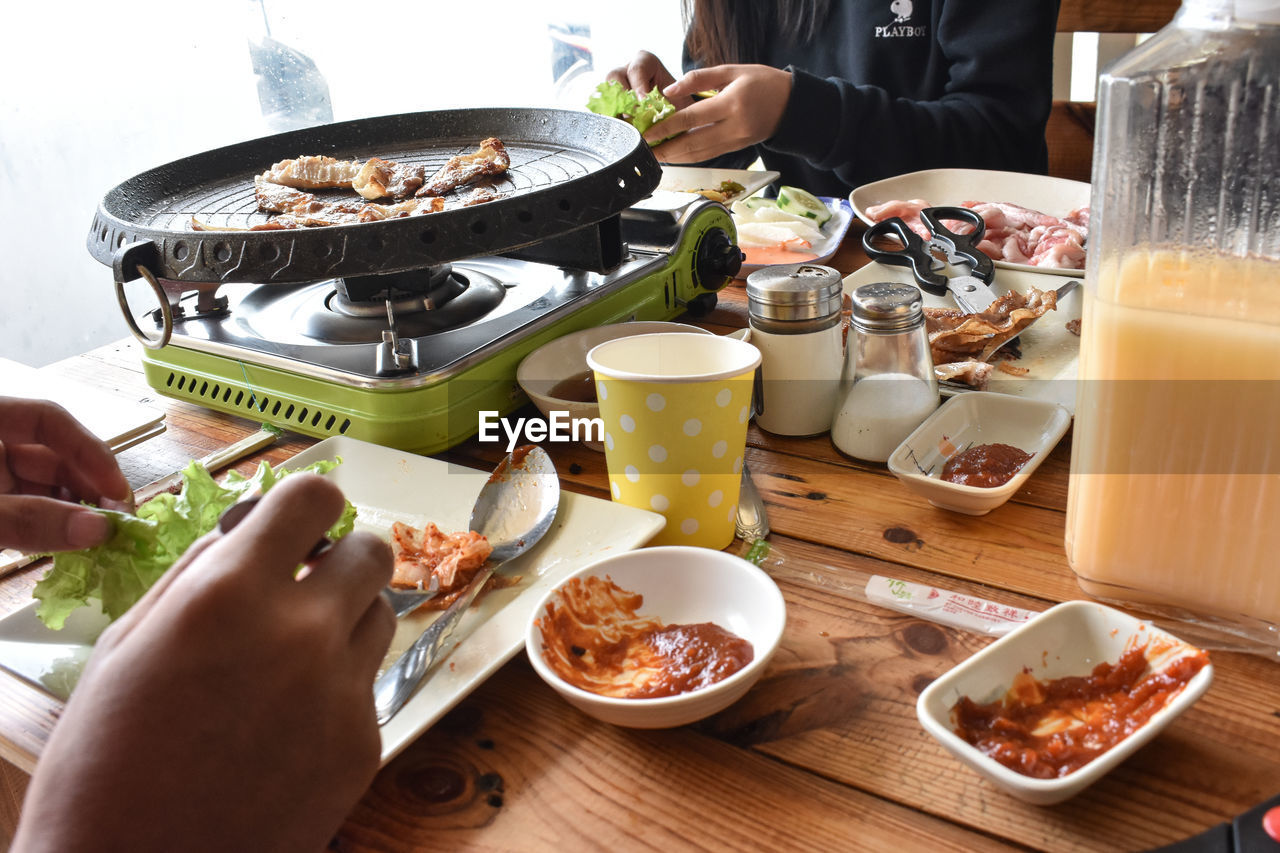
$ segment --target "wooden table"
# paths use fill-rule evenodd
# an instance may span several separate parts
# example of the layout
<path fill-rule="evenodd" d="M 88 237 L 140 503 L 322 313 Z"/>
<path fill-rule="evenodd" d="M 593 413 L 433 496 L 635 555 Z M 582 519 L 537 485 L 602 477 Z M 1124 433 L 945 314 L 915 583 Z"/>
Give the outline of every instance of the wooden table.
<path fill-rule="evenodd" d="M 1082 596 L 1065 559 L 1063 545 L 1069 442 L 1064 440 L 1010 503 L 979 519 L 940 510 L 909 494 L 882 466 L 858 463 L 838 454 L 827 437 L 789 440 L 751 428 L 746 458 L 769 509 L 775 560 L 765 564 L 786 597 L 789 619 L 781 647 L 761 681 L 737 704 L 703 723 L 668 731 L 632 731 L 597 722 L 560 700 L 519 655 L 383 769 L 335 839 L 331 850 L 430 850 L 727 849 L 750 850 L 1139 850 L 1188 837 L 1244 811 L 1280 790 L 1280 667 L 1257 656 L 1215 652 L 1216 681 L 1197 705 L 1112 774 L 1071 801 L 1055 807 L 1028 806 L 999 791 L 956 761 L 924 732 L 915 718 L 915 699 L 930 681 L 990 641 L 867 604 L 861 586 L 871 573 L 932 584 L 1035 610 Z M 164 406 L 168 432 L 119 455 L 130 482 L 141 486 L 257 428 L 257 423 L 160 398 L 144 386 L 136 345 L 124 341 L 45 369 Z M 10 763 L 8 780 L 20 795 L 25 771 L 30 771 L 59 713 L 57 700 L 0 671 L 0 755 Z M 568 489 L 607 499 L 604 456 L 576 445 L 548 446 Z M 703 325 L 721 332 L 746 325 L 745 292 L 732 285 Z M 43 568 L 37 565 L 0 581 L 0 613 L 23 606 Z M 281 442 L 236 467 L 246 473 L 262 458 L 278 464 L 314 441 L 289 434 Z M 445 456 L 487 470 L 501 452 L 471 440 Z M 831 263 L 846 274 L 866 261 L 854 240 Z"/>

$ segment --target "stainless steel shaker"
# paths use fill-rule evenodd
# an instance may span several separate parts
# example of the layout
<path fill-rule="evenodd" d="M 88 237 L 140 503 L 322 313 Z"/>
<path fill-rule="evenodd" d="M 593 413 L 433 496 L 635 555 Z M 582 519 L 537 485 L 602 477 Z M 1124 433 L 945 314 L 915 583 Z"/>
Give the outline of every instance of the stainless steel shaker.
<path fill-rule="evenodd" d="M 760 428 L 779 435 L 807 436 L 829 431 L 838 399 L 843 360 L 843 332 L 842 327 L 843 283 L 840 273 L 831 267 L 810 263 L 768 266 L 749 274 L 746 285 L 752 343 L 762 352 L 762 409 L 755 419 Z"/>

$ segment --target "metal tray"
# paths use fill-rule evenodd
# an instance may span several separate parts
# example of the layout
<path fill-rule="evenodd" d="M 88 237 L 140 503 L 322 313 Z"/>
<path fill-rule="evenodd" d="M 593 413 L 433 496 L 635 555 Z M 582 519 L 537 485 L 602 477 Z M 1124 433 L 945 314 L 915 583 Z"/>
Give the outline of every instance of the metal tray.
<path fill-rule="evenodd" d="M 663 172 L 638 132 L 625 122 L 591 113 L 559 110 L 491 108 L 414 113 L 356 120 L 279 134 L 209 151 L 163 165 L 128 179 L 104 195 L 86 241 L 92 257 L 115 268 L 117 282 L 136 278 L 139 263 L 158 279 L 186 282 L 294 283 L 347 275 L 387 273 L 432 266 L 467 257 L 505 252 L 604 221 L 652 193 Z M 455 155 L 474 150 L 483 138 L 500 137 L 511 156 L 511 168 L 490 185 L 503 197 L 485 204 L 378 222 L 271 231 L 195 231 L 190 224 L 193 215 L 212 227 L 246 228 L 269 218 L 258 210 L 252 179 L 279 160 L 312 154 L 364 159 L 374 156 L 437 168 Z"/>

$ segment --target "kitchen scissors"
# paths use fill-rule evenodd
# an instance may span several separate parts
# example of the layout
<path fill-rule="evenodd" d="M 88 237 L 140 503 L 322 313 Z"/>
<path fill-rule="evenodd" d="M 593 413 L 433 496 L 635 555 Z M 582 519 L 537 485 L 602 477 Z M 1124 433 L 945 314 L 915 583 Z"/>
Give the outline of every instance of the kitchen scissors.
<path fill-rule="evenodd" d="M 892 217 L 873 224 L 863 233 L 862 244 L 869 257 L 883 263 L 910 267 L 919 287 L 940 297 L 950 291 L 959 307 L 967 313 L 981 313 L 987 310 L 997 297 L 989 286 L 994 274 L 994 266 L 991 259 L 977 248 L 985 230 L 985 222 L 976 211 L 963 207 L 942 206 L 922 208 L 919 215 L 932 236 L 927 243 L 899 217 Z M 951 264 L 966 264 L 970 269 L 969 274 L 950 277 L 938 271 L 943 265 L 931 252 L 935 249 L 943 252 Z M 941 223 L 943 219 L 969 222 L 975 230 L 966 234 L 956 233 Z M 900 243 L 900 248 L 883 248 L 885 241 Z"/>

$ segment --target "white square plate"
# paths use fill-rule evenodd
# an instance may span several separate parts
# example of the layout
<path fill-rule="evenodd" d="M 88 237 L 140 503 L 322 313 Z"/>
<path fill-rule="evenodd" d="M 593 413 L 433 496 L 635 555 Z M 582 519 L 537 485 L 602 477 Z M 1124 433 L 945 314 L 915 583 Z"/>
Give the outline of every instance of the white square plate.
<path fill-rule="evenodd" d="M 1060 299 L 1055 310 L 1049 311 L 1018 335 L 1022 358 L 1008 362 L 1013 368 L 1026 368 L 1026 375 L 1016 375 L 994 368 L 986 390 L 1057 403 L 1074 413 L 1077 384 L 1080 337 L 1068 329 L 1068 322 L 1081 319 L 1083 296 L 1078 285 Z M 844 279 L 844 292 L 850 296 L 859 285 L 877 282 L 916 283 L 910 269 L 871 262 L 861 267 Z M 1024 294 L 1030 286 L 1045 291 L 1052 284 L 1062 284 L 1065 280 L 1010 269 L 997 271 L 991 289 L 999 296 L 1014 290 Z M 956 305 L 950 294 L 939 296 L 922 291 L 924 307 L 955 309 Z M 939 388 L 944 396 L 959 390 L 953 382 Z M 965 268 L 944 267 L 944 275 L 961 275 Z"/>
<path fill-rule="evenodd" d="M 1109 607 L 1089 601 L 1070 601 L 1051 608 L 940 676 L 921 693 L 917 703 L 917 717 L 926 730 L 957 758 L 1006 791 L 1025 801 L 1046 806 L 1070 798 L 1107 773 L 1153 738 L 1208 690 L 1213 678 L 1213 664 L 1206 664 L 1169 702 L 1129 736 L 1072 773 L 1051 780 L 1025 776 L 987 756 L 954 733 L 950 711 L 963 696 L 983 704 L 999 700 L 1010 687 L 1016 674 L 1026 669 L 1038 682 L 1070 676 L 1088 676 L 1099 663 L 1118 661 L 1130 643 L 1147 644 L 1150 670 L 1160 671 L 1178 657 L 1198 650 L 1152 625 Z"/>
<path fill-rule="evenodd" d="M 662 165 L 663 174 L 656 191 L 695 193 L 704 190 L 718 190 L 724 181 L 733 181 L 742 185 L 744 190 L 728 199 L 725 204 L 751 196 L 777 179 L 781 173 L 772 170 L 732 169 Z"/>
<path fill-rule="evenodd" d="M 1090 204 L 1091 184 L 1066 179 L 1025 173 L 969 169 L 933 169 L 901 175 L 857 187 L 849 198 L 857 215 L 869 225 L 875 223 L 866 213 L 867 208 L 890 201 L 922 198 L 936 205 L 958 205 L 965 201 L 1008 202 L 1058 217 Z M 1032 273 L 1082 277 L 1085 271 L 994 261 L 995 267 Z"/>
<path fill-rule="evenodd" d="M 553 526 L 539 544 L 503 569 L 522 580 L 514 586 L 484 594 L 471 608 L 449 640 L 457 644 L 395 717 L 382 727 L 382 762 L 386 763 L 522 649 L 532 608 L 547 592 L 575 570 L 608 555 L 631 550 L 648 542 L 666 522 L 659 514 L 565 491 Z M 329 437 L 284 463 L 290 469 L 325 459 L 343 459 L 329 475 L 358 509 L 356 527 L 387 537 L 394 520 L 420 526 L 429 520 L 446 530 L 466 529 L 474 501 L 490 473 L 344 437 Z M 62 632 L 49 631 L 35 616 L 36 601 L 0 620 L 0 665 L 65 700 L 91 650 L 91 644 L 105 625 L 100 613 L 86 608 L 75 612 Z M 383 669 L 408 647 L 438 614 L 430 611 L 401 619 Z"/>

